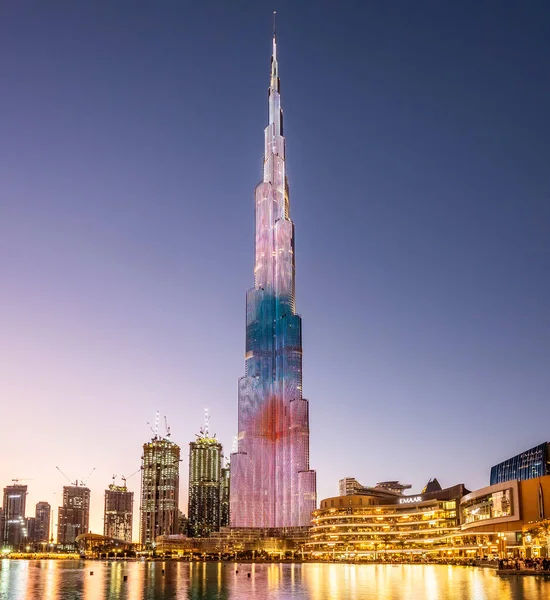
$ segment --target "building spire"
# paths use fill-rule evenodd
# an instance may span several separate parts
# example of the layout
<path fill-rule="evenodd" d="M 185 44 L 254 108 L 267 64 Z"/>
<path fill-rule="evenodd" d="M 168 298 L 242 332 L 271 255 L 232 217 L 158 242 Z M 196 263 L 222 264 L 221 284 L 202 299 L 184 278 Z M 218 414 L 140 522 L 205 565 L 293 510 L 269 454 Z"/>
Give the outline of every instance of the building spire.
<path fill-rule="evenodd" d="M 271 69 L 271 74 L 270 89 L 279 92 L 279 87 L 278 66 L 276 50 L 276 10 L 273 13 L 273 40 L 272 42 L 273 46 L 272 50 Z"/>

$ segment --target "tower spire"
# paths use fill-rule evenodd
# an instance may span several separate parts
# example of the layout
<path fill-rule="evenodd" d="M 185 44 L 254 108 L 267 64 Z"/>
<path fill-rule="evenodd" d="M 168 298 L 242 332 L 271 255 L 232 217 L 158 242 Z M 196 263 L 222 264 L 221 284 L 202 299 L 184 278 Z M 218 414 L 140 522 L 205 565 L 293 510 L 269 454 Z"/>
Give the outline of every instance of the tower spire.
<path fill-rule="evenodd" d="M 276 11 L 274 11 L 273 16 L 273 32 L 272 49 L 271 68 L 271 72 L 270 89 L 279 92 L 279 87 L 278 66 L 276 48 Z"/>

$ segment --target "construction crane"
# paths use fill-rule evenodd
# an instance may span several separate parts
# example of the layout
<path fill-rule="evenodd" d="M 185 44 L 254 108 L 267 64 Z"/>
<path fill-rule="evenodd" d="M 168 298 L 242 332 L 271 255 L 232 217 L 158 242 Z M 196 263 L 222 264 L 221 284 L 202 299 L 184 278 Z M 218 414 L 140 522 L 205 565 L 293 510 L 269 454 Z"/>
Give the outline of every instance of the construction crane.
<path fill-rule="evenodd" d="M 14 478 L 10 480 L 16 484 L 16 485 L 21 481 L 28 481 L 34 479 L 32 478 Z"/>
<path fill-rule="evenodd" d="M 169 439 L 171 435 L 170 427 L 169 427 L 166 415 L 165 414 L 164 418 L 166 434 L 165 435 L 165 439 Z"/>
<path fill-rule="evenodd" d="M 57 465 L 56 468 L 69 482 L 72 486 L 84 486 L 88 483 L 87 482 L 95 470 L 95 466 L 86 478 L 85 480 L 80 480 L 80 483 L 78 479 L 77 479 L 73 482 Z"/>
<path fill-rule="evenodd" d="M 153 429 L 153 426 L 148 422 L 147 422 L 154 436 L 154 439 L 157 439 L 158 437 L 159 413 L 158 409 L 156 412 L 155 421 L 155 425 Z"/>
<path fill-rule="evenodd" d="M 121 475 L 122 482 L 123 480 L 124 487 L 126 487 L 126 483 L 128 479 L 129 479 L 139 472 L 141 471 L 141 467 L 129 476 L 128 477 L 122 476 Z"/>
<path fill-rule="evenodd" d="M 206 435 L 208 435 L 209 425 L 209 413 L 208 408 L 206 408 L 204 409 L 205 417 L 205 431 Z"/>

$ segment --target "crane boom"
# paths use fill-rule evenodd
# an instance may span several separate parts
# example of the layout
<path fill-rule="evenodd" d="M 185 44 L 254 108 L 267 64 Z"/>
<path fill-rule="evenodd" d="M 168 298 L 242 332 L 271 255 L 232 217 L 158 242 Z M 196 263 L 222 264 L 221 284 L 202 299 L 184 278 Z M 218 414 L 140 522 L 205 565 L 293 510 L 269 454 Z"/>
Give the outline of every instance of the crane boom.
<path fill-rule="evenodd" d="M 78 484 L 78 482 L 73 482 L 57 465 L 56 468 L 67 480 L 68 480 L 71 485 L 75 485 L 75 483 Z"/>
<path fill-rule="evenodd" d="M 82 485 L 86 486 L 87 482 L 92 475 L 96 468 L 94 467 L 87 477 L 84 481 L 81 481 Z"/>

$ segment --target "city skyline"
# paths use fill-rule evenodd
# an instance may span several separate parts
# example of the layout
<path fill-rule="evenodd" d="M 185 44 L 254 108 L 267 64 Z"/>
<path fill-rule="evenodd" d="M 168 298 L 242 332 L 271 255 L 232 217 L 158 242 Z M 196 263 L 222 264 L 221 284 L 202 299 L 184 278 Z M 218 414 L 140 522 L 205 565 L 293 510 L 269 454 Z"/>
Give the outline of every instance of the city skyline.
<path fill-rule="evenodd" d="M 550 54 L 542 29 L 545 9 L 476 8 L 474 19 L 462 8 L 352 7 L 312 9 L 283 2 L 277 6 L 287 128 L 292 132 L 289 160 L 300 281 L 297 302 L 304 315 L 304 368 L 311 405 L 311 464 L 318 469 L 318 497 L 334 496 L 340 478 L 352 475 L 365 484 L 391 478 L 409 482 L 418 490 L 432 476 L 475 489 L 489 483 L 488 466 L 547 440 L 549 324 L 548 243 L 548 82 L 541 77 Z M 31 14 L 10 6 L 0 47 L 8 57 L 0 103 L 4 143 L 0 148 L 1 329 L 4 333 L 0 354 L 1 436 L 0 484 L 28 478 L 27 507 L 46 500 L 56 515 L 65 482 L 54 466 L 79 479 L 97 466 L 91 481 L 91 531 L 102 532 L 103 492 L 114 473 L 127 475 L 139 468 L 141 450 L 156 409 L 169 418 L 175 442 L 186 448 L 205 407 L 209 407 L 219 438 L 228 450 L 237 431 L 235 401 L 242 368 L 242 291 L 250 285 L 251 212 L 261 159 L 261 130 L 265 125 L 265 74 L 273 7 L 266 4 L 184 8 L 137 7 L 130 15 L 100 1 L 93 7 L 39 7 Z M 526 405 L 537 421 L 519 429 L 515 414 Z M 181 473 L 180 508 L 187 505 L 187 473 Z M 369 459 L 371 447 L 388 448 L 375 460 Z M 138 499 L 139 477 L 127 483 Z"/>

